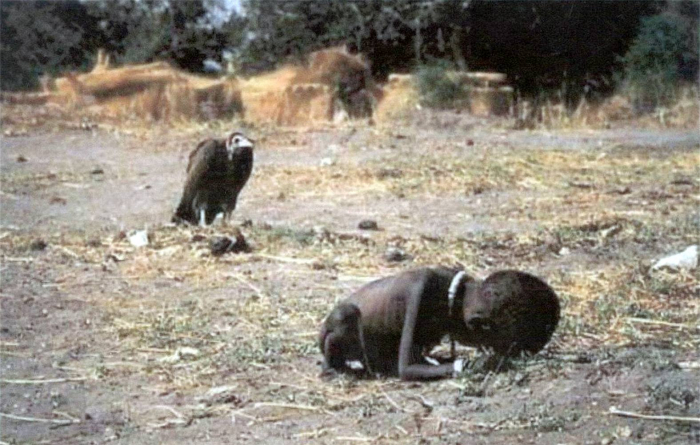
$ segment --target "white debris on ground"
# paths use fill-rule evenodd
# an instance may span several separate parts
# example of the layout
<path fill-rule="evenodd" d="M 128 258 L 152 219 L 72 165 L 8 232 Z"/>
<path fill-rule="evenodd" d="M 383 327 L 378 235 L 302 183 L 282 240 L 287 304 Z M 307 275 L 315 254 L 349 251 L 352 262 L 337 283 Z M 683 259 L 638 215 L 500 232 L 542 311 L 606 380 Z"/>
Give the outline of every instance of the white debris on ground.
<path fill-rule="evenodd" d="M 159 361 L 166 363 L 173 363 L 184 360 L 195 359 L 199 357 L 201 353 L 198 349 L 190 347 L 181 347 L 176 350 L 174 354 L 159 359 Z"/>
<path fill-rule="evenodd" d="M 687 270 L 696 268 L 698 264 L 698 245 L 691 245 L 682 252 L 663 258 L 655 263 L 651 268 L 651 270 L 658 270 L 664 268 L 672 269 L 676 270 L 683 269 Z"/>
<path fill-rule="evenodd" d="M 149 245 L 148 232 L 145 230 L 135 230 L 128 233 L 128 239 L 131 245 L 135 247 L 143 247 Z"/>
<path fill-rule="evenodd" d="M 346 361 L 346 365 L 351 369 L 356 371 L 365 369 L 364 365 L 358 360 L 353 360 L 349 361 Z"/>

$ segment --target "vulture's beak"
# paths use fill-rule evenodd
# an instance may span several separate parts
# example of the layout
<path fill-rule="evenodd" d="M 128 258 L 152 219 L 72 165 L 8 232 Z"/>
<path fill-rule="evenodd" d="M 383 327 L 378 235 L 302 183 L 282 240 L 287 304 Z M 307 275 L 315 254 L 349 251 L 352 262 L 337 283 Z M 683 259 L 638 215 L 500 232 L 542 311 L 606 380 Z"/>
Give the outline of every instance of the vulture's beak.
<path fill-rule="evenodd" d="M 242 148 L 254 148 L 255 140 L 247 138 L 242 138 L 242 139 L 239 146 Z"/>

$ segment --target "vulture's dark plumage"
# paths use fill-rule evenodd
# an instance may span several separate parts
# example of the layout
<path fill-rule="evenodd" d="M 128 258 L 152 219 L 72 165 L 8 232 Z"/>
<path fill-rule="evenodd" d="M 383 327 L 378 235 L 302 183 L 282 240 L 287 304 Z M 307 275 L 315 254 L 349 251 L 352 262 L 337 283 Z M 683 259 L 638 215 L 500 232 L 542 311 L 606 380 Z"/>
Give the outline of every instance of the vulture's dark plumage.
<path fill-rule="evenodd" d="M 250 177 L 253 166 L 253 142 L 238 132 L 234 132 L 226 139 L 209 139 L 199 143 L 195 150 L 190 154 L 187 170 L 187 176 L 181 201 L 173 217 L 173 222 L 187 222 L 193 224 L 210 225 L 219 213 L 223 213 L 225 221 L 230 219 L 231 212 L 235 209 L 238 195 Z"/>

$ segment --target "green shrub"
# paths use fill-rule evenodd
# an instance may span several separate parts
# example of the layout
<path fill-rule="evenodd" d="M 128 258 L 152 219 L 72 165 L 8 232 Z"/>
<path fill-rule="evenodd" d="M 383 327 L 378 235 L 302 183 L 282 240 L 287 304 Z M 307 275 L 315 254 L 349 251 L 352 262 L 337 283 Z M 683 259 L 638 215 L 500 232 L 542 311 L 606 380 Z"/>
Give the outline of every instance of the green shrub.
<path fill-rule="evenodd" d="M 433 65 L 426 65 L 419 68 L 416 73 L 416 80 L 421 104 L 428 107 L 442 109 L 447 109 L 456 107 L 460 103 L 467 99 L 467 92 L 466 88 L 448 76 L 446 67 L 439 64 Z"/>
<path fill-rule="evenodd" d="M 642 111 L 648 111 L 675 101 L 678 89 L 679 69 L 689 54 L 685 32 L 681 23 L 673 16 L 657 15 L 642 19 L 640 30 L 627 52 L 621 59 L 624 68 L 623 81 L 623 89 L 630 97 L 636 109 Z"/>

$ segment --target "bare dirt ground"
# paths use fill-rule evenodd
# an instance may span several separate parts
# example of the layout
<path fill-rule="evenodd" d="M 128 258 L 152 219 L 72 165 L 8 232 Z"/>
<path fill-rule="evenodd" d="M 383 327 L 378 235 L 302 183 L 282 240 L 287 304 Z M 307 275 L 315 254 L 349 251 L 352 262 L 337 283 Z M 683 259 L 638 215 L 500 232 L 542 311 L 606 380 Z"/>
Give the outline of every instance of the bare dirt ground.
<path fill-rule="evenodd" d="M 244 131 L 258 140 L 254 175 L 242 193 L 234 218 L 254 248 L 253 253 L 211 257 L 207 241 L 217 233 L 233 233 L 233 227 L 177 228 L 167 224 L 181 191 L 187 155 L 201 137 L 224 135 L 230 124 L 114 131 L 103 126 L 19 121 L 5 109 L 1 162 L 2 180 L 0 238 L 2 261 L 0 352 L 0 440 L 5 443 L 380 443 L 613 444 L 700 443 L 700 425 L 688 421 L 636 419 L 610 415 L 610 407 L 645 415 L 700 417 L 700 291 L 698 272 L 648 272 L 653 260 L 697 243 L 700 228 L 699 133 L 636 129 L 535 132 L 511 131 L 506 123 L 481 121 L 449 113 L 426 113 L 414 121 L 387 127 L 348 125 L 310 129 L 249 128 Z M 420 384 L 393 380 L 320 380 L 316 335 L 320 322 L 334 303 L 369 279 L 425 264 L 460 264 L 479 277 L 505 267 L 530 271 L 549 281 L 563 299 L 563 319 L 551 344 L 533 359 L 504 364 L 491 373 L 482 354 L 465 348 L 459 351 L 472 360 L 460 379 Z M 148 229 L 150 244 L 134 249 L 123 234 L 134 229 Z M 383 255 L 390 246 L 406 252 L 406 261 L 390 262 Z M 362 219 L 376 219 L 380 231 L 357 230 Z"/>

